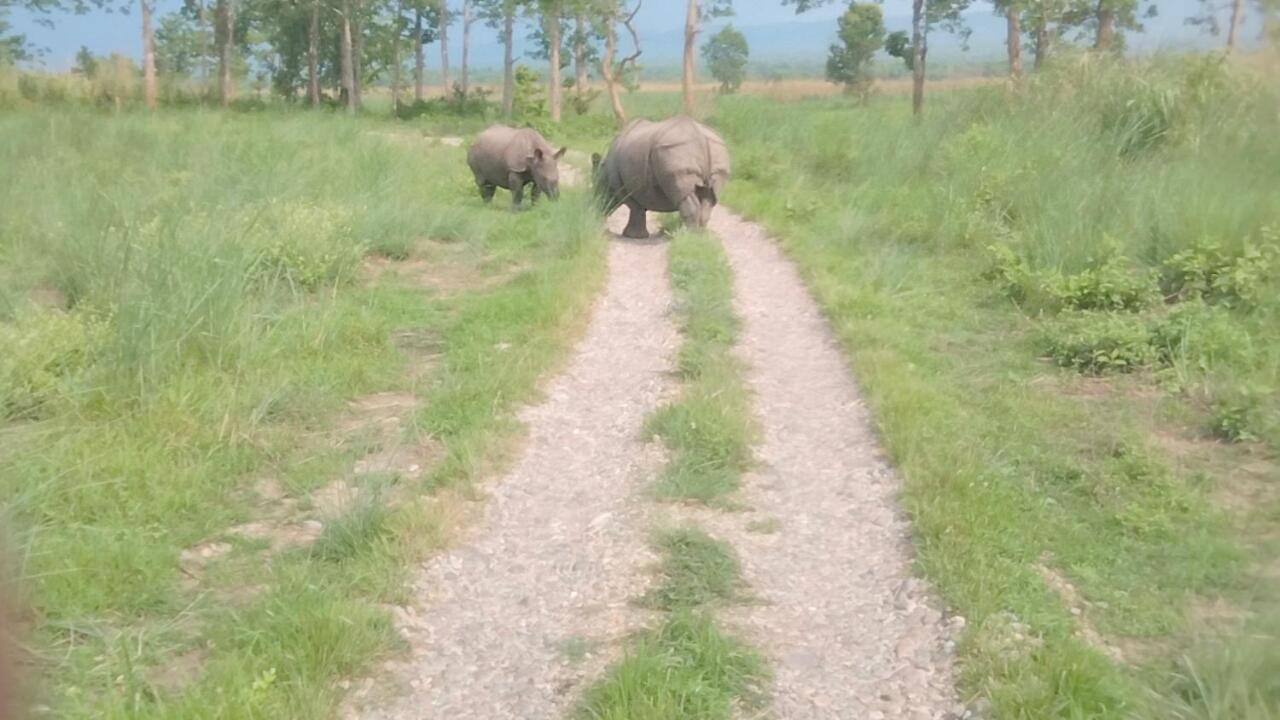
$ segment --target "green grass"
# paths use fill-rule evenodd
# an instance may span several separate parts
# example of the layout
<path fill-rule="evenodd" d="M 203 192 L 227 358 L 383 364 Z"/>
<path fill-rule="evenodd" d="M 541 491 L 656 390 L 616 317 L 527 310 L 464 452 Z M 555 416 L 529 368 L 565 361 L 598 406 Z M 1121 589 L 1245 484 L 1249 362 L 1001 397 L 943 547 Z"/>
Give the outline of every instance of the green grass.
<path fill-rule="evenodd" d="M 663 530 L 657 533 L 653 543 L 663 556 L 659 585 L 645 595 L 641 602 L 645 606 L 668 611 L 739 600 L 741 593 L 740 565 L 732 548 L 725 543 L 715 540 L 696 527 L 686 527 Z"/>
<path fill-rule="evenodd" d="M 680 328 L 685 339 L 678 356 L 678 373 L 684 384 L 680 398 L 656 411 L 647 422 L 647 431 L 662 438 L 673 454 L 656 486 L 657 496 L 667 499 L 688 499 L 706 503 L 721 502 L 738 487 L 740 473 L 751 463 L 752 424 L 749 397 L 743 381 L 740 364 L 730 352 L 739 328 L 732 309 L 732 275 L 718 241 L 708 233 L 681 231 L 674 234 L 670 251 L 670 274 L 675 293 Z"/>
<path fill-rule="evenodd" d="M 444 532 L 433 488 L 468 483 L 503 459 L 516 405 L 532 397 L 537 379 L 561 358 L 603 273 L 599 222 L 584 192 L 518 215 L 481 206 L 458 149 L 407 146 L 375 137 L 369 126 L 328 115 L 230 115 L 201 111 L 117 116 L 68 110 L 9 113 L 0 119 L 0 200 L 8 209 L 0 219 L 0 338 L 11 351 L 0 357 L 0 506 L 8 554 L 32 620 L 27 635 L 42 684 L 38 700 L 59 717 L 312 718 L 330 715 L 338 699 L 337 680 L 361 672 L 398 642 L 382 603 L 407 601 L 404 570 L 440 543 Z M 344 478 L 360 492 L 343 516 L 327 521 L 315 544 L 277 550 L 229 529 L 284 511 L 291 523 L 305 519 L 309 493 Z M 422 401 L 398 439 L 335 432 L 351 398 L 384 390 L 410 393 Z M 476 281 L 457 293 L 409 279 L 365 282 L 361 264 L 372 253 L 430 261 Z M 424 443 L 438 449 L 421 481 L 394 475 L 352 477 L 353 462 L 383 442 Z M 216 540 L 231 550 L 190 572 L 178 557 L 183 549 Z M 295 512 L 258 498 L 253 488 L 269 477 L 300 502 Z M 183 657 L 196 659 L 186 673 L 173 676 Z"/>
<path fill-rule="evenodd" d="M 1173 347 L 1138 348 L 1132 374 L 1093 380 L 1041 360 L 1044 337 L 1061 305 L 1102 306 L 1121 324 L 1131 297 L 1161 322 L 1189 300 L 1175 294 L 1166 301 L 1112 292 L 1118 272 L 1155 273 L 1167 294 L 1176 255 L 1212 239 L 1235 258 L 1269 242 L 1280 219 L 1272 190 L 1280 176 L 1280 143 L 1273 94 L 1245 71 L 1220 67 L 1211 59 L 1187 58 L 1138 67 L 1096 61 L 1050 72 L 1017 96 L 999 89 L 931 94 L 923 123 L 911 123 L 908 102 L 886 97 L 864 106 L 838 98 L 785 105 L 750 97 L 722 98 L 712 118 L 733 148 L 736 176 L 725 201 L 767 224 L 799 265 L 856 368 L 885 444 L 902 472 L 920 565 L 955 611 L 970 620 L 959 650 L 964 693 L 989 697 L 999 718 L 1162 717 L 1150 698 L 1179 672 L 1174 661 L 1184 650 L 1198 654 L 1194 608 L 1204 598 L 1221 596 L 1245 611 L 1276 589 L 1248 570 L 1261 551 L 1253 539 L 1275 534 L 1274 493 L 1251 513 L 1229 515 L 1221 501 L 1274 476 L 1280 336 L 1277 273 L 1272 267 L 1245 280 L 1262 290 L 1251 307 L 1218 303 Z M 1246 392 L 1254 399 L 1248 413 L 1220 413 L 1220 423 L 1246 423 L 1258 442 L 1232 446 L 1210 437 L 1212 401 Z M 990 271 L 1012 256 L 1056 301 L 1032 303 Z M 1085 605 L 1075 617 L 1041 572 L 1042 565 L 1068 582 Z M 1119 665 L 1077 631 L 1086 621 L 1129 661 Z M 1095 328 L 1076 329 L 1070 348 L 1079 357 Z M 1202 712 L 1187 717 L 1271 717 L 1256 704 L 1245 715 Z M 1256 657 L 1272 676 L 1280 673 L 1273 654 Z M 1223 353 L 1212 343 L 1224 336 L 1244 339 Z M 1197 677 L 1229 687 L 1228 671 Z"/>
<path fill-rule="evenodd" d="M 760 683 L 765 675 L 763 660 L 739 642 L 725 635 L 705 611 L 680 610 L 655 631 L 646 632 L 637 640 L 624 659 L 612 668 L 606 678 L 587 692 L 574 717 L 593 720 L 667 720 L 674 717 L 692 720 L 728 720 L 739 703 L 748 708 L 761 705 Z"/>

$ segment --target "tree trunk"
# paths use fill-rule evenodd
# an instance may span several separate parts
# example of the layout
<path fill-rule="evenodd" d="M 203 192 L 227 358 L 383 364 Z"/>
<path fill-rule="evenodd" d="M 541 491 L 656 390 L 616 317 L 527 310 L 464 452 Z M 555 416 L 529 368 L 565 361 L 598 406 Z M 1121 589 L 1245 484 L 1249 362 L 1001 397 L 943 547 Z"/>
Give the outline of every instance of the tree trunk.
<path fill-rule="evenodd" d="M 1098 27 L 1094 46 L 1094 50 L 1105 51 L 1110 50 L 1114 41 L 1114 10 L 1109 3 L 1109 0 L 1099 0 L 1097 7 L 1096 14 Z"/>
<path fill-rule="evenodd" d="M 397 116 L 400 104 L 401 86 L 401 54 L 402 32 L 400 25 L 404 10 L 402 0 L 396 4 L 396 15 L 392 22 L 392 69 L 391 92 L 392 96 L 391 113 L 393 118 Z"/>
<path fill-rule="evenodd" d="M 418 8 L 415 12 L 414 37 L 415 59 L 414 77 L 415 85 L 414 92 L 415 102 L 422 102 L 424 98 L 424 71 L 425 61 L 422 40 L 422 13 Z"/>
<path fill-rule="evenodd" d="M 575 32 L 573 45 L 575 76 L 575 86 L 577 94 L 580 98 L 584 95 L 587 89 L 588 71 L 586 60 L 586 48 L 585 19 L 582 12 L 578 11 L 575 15 Z"/>
<path fill-rule="evenodd" d="M 552 3 L 546 14 L 547 32 L 549 48 L 549 58 L 548 103 L 551 120 L 555 122 L 561 121 L 561 101 L 562 89 L 560 64 L 561 56 L 561 49 L 560 16 L 558 3 Z"/>
<path fill-rule="evenodd" d="M 354 107 L 358 111 L 362 109 L 363 74 L 363 56 L 364 46 L 363 29 L 360 17 L 360 0 L 355 0 L 352 4 L 353 17 L 351 25 L 352 37 L 352 82 Z"/>
<path fill-rule="evenodd" d="M 1050 38 L 1046 14 L 1042 13 L 1036 16 L 1033 45 L 1033 51 L 1034 55 L 1033 66 L 1036 71 L 1040 71 L 1047 57 L 1050 50 Z"/>
<path fill-rule="evenodd" d="M 233 82 L 233 54 L 234 50 L 235 0 L 221 0 L 219 7 L 219 18 L 222 28 L 219 52 L 219 88 L 222 107 L 229 107 L 234 93 Z"/>
<path fill-rule="evenodd" d="M 682 83 L 683 101 L 683 112 L 687 115 L 692 115 L 694 111 L 695 53 L 695 46 L 698 21 L 698 0 L 688 0 L 685 28 Z"/>
<path fill-rule="evenodd" d="M 310 103 L 313 108 L 318 108 L 320 104 L 320 82 L 318 70 L 320 31 L 319 21 L 320 17 L 320 7 L 319 0 L 313 0 L 311 10 L 308 32 L 308 49 L 307 53 L 308 75 L 308 92 Z"/>
<path fill-rule="evenodd" d="M 340 50 L 340 67 L 341 83 L 348 113 L 352 114 L 356 113 L 355 98 L 355 91 L 351 18 L 351 9 L 349 0 L 343 0 L 342 12 Z"/>
<path fill-rule="evenodd" d="M 927 51 L 924 11 L 925 0 L 913 0 L 912 37 L 912 61 L 913 91 L 912 102 L 913 114 L 917 119 L 921 117 L 923 108 L 925 77 L 925 67 Z"/>
<path fill-rule="evenodd" d="M 504 22 L 502 36 L 504 48 L 503 104 L 503 113 L 505 118 L 511 119 L 514 111 L 514 64 L 513 53 L 514 7 L 508 2 L 504 10 Z"/>
<path fill-rule="evenodd" d="M 451 97 L 451 86 L 449 76 L 449 55 L 447 30 L 449 21 L 448 12 L 448 0 L 439 0 L 439 38 L 441 53 L 441 66 L 442 86 L 446 100 Z"/>
<path fill-rule="evenodd" d="M 621 101 L 617 86 L 618 82 L 614 74 L 614 62 L 617 41 L 615 27 L 615 18 L 611 15 L 606 19 L 605 40 L 605 49 L 601 64 L 601 76 L 605 84 L 611 107 L 619 127 L 625 126 L 627 120 L 625 109 Z"/>
<path fill-rule="evenodd" d="M 1226 43 L 1227 52 L 1231 52 L 1235 47 L 1237 39 L 1238 30 L 1242 21 L 1244 0 L 1233 0 L 1229 28 Z"/>
<path fill-rule="evenodd" d="M 210 44 L 209 39 L 207 11 L 204 0 L 200 0 L 198 11 L 200 54 L 200 75 L 203 94 L 207 97 L 209 93 L 209 56 Z"/>
<path fill-rule="evenodd" d="M 463 22 L 462 26 L 463 30 L 461 65 L 461 85 L 462 95 L 465 100 L 469 91 L 469 52 L 470 30 L 472 22 L 471 8 L 471 4 L 470 0 L 464 0 L 463 5 Z"/>
<path fill-rule="evenodd" d="M 1011 6 L 1006 9 L 1007 23 L 1007 48 L 1009 64 L 1009 72 L 1011 77 L 1016 80 L 1021 78 L 1023 74 L 1023 68 L 1021 56 L 1021 34 L 1020 11 L 1017 7 Z"/>
<path fill-rule="evenodd" d="M 142 28 L 143 58 L 144 86 L 144 100 L 146 107 L 150 110 L 155 110 L 157 105 L 157 88 L 156 65 L 154 36 L 151 25 L 151 10 L 147 0 L 139 0 Z"/>

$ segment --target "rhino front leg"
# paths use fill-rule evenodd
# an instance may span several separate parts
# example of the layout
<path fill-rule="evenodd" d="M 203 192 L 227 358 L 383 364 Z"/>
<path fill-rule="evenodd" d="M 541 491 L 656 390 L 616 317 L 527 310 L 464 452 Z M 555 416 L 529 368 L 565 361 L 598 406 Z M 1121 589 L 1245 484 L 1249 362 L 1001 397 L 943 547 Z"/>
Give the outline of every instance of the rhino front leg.
<path fill-rule="evenodd" d="M 628 222 L 623 232 L 624 237 L 635 239 L 647 239 L 649 235 L 647 228 L 647 214 L 645 209 L 634 203 L 628 201 L 627 205 L 630 213 Z"/>
<path fill-rule="evenodd" d="M 511 173 L 509 176 L 509 185 L 512 195 L 512 209 L 519 209 L 523 201 L 524 187 L 524 179 L 522 175 L 518 173 Z"/>
<path fill-rule="evenodd" d="M 678 208 L 679 212 L 686 227 L 700 228 L 705 226 L 702 204 L 694 194 L 690 194 L 679 203 Z"/>

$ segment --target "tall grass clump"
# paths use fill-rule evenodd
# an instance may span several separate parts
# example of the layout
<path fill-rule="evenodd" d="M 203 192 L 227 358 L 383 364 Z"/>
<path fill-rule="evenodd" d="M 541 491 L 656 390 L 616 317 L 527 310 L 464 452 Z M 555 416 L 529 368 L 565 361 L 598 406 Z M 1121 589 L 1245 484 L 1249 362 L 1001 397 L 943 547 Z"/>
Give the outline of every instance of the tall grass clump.
<path fill-rule="evenodd" d="M 720 98 L 713 119 L 734 148 L 736 177 L 729 202 L 765 222 L 797 261 L 852 359 L 890 453 L 901 469 L 921 565 L 971 629 L 960 644 L 963 683 L 993 701 L 996 717 L 1128 717 L 1152 707 L 1150 690 L 1170 674 L 1165 658 L 1196 642 L 1192 608 L 1198 596 L 1227 596 L 1247 607 L 1254 600 L 1242 587 L 1275 588 L 1252 574 L 1253 535 L 1275 525 L 1270 500 L 1230 517 L 1222 500 L 1274 473 L 1273 453 L 1280 447 L 1280 334 L 1275 236 L 1280 209 L 1273 199 L 1280 149 L 1276 88 L 1247 65 L 1208 55 L 1121 61 L 1066 57 L 1015 91 L 1000 87 L 930 94 L 923 122 L 915 123 L 901 98 L 878 98 L 866 106 L 836 97 L 786 105 L 743 96 Z"/>

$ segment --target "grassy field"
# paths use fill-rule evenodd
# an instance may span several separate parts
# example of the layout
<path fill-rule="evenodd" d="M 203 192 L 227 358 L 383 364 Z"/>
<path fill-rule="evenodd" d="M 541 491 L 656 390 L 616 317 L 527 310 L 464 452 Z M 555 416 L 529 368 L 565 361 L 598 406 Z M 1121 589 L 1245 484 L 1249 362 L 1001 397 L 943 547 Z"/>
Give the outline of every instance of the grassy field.
<path fill-rule="evenodd" d="M 391 141 L 340 117 L 171 112 L 155 116 L 31 111 L 0 116 L 0 204 L 0 343 L 0 501 L 11 569 L 25 595 L 29 676 L 45 678 L 32 701 L 60 717 L 314 718 L 328 716 L 341 694 L 338 683 L 395 646 L 395 631 L 381 603 L 404 601 L 403 569 L 443 540 L 450 528 L 450 499 L 503 456 L 515 424 L 510 413 L 566 348 L 602 275 L 598 219 L 582 193 L 519 215 L 481 206 L 457 149 Z"/>
<path fill-rule="evenodd" d="M 169 111 L 153 116 L 28 108 L 0 116 L 0 408 L 0 525 L 24 599 L 31 675 L 49 678 L 35 701 L 60 717 L 325 717 L 341 694 L 339 683 L 396 645 L 382 602 L 403 602 L 402 570 L 447 537 L 453 497 L 504 458 L 515 424 L 509 412 L 563 352 L 600 277 L 599 219 L 580 193 L 520 215 L 480 207 L 457 149 L 425 144 L 420 135 L 472 132 L 484 118 L 348 119 L 327 114 Z M 1097 61 L 1053 69 L 1017 90 L 998 86 L 931 92 L 920 124 L 902 97 L 781 99 L 805 92 L 700 98 L 700 109 L 728 138 L 736 171 L 724 201 L 768 226 L 799 265 L 845 348 L 904 482 L 921 569 L 968 627 L 959 649 L 965 700 L 989 699 L 997 718 L 1272 718 L 1280 714 L 1280 466 L 1280 91 L 1257 71 L 1205 58 L 1168 58 L 1136 66 Z M 764 663 L 717 628 L 713 611 L 737 581 L 732 553 L 694 529 L 658 534 L 665 565 L 653 606 L 670 613 L 580 706 L 582 717 L 661 717 L 706 688 L 701 716 L 720 717 L 756 692 Z M 723 258 L 707 236 L 678 233 L 672 249 L 686 343 L 679 362 L 686 393 L 649 425 L 675 452 L 656 494 L 718 503 L 750 458 L 749 400 L 729 352 L 735 331 Z M 548 136 L 582 151 L 604 150 L 612 121 L 572 115 Z M 680 107 L 674 92 L 628 94 L 632 114 L 662 117 Z"/>
<path fill-rule="evenodd" d="M 987 696 L 1000 718 L 1168 717 L 1271 718 L 1280 708 L 1280 656 L 1274 636 L 1280 507 L 1275 454 L 1280 447 L 1280 287 L 1276 253 L 1280 253 L 1280 127 L 1275 86 L 1213 58 L 1185 58 L 1136 67 L 1097 62 L 1061 68 L 1014 94 L 1002 88 L 931 94 L 923 123 L 912 123 L 907 102 L 888 96 L 864 106 L 839 98 L 782 104 L 748 96 L 721 98 L 710 115 L 734 152 L 735 178 L 726 202 L 766 223 L 797 261 L 848 351 L 886 442 L 906 481 L 904 501 L 914 521 L 919 563 L 953 609 L 970 621 L 960 651 L 966 696 Z M 1214 639 L 1228 637 L 1228 656 Z"/>

